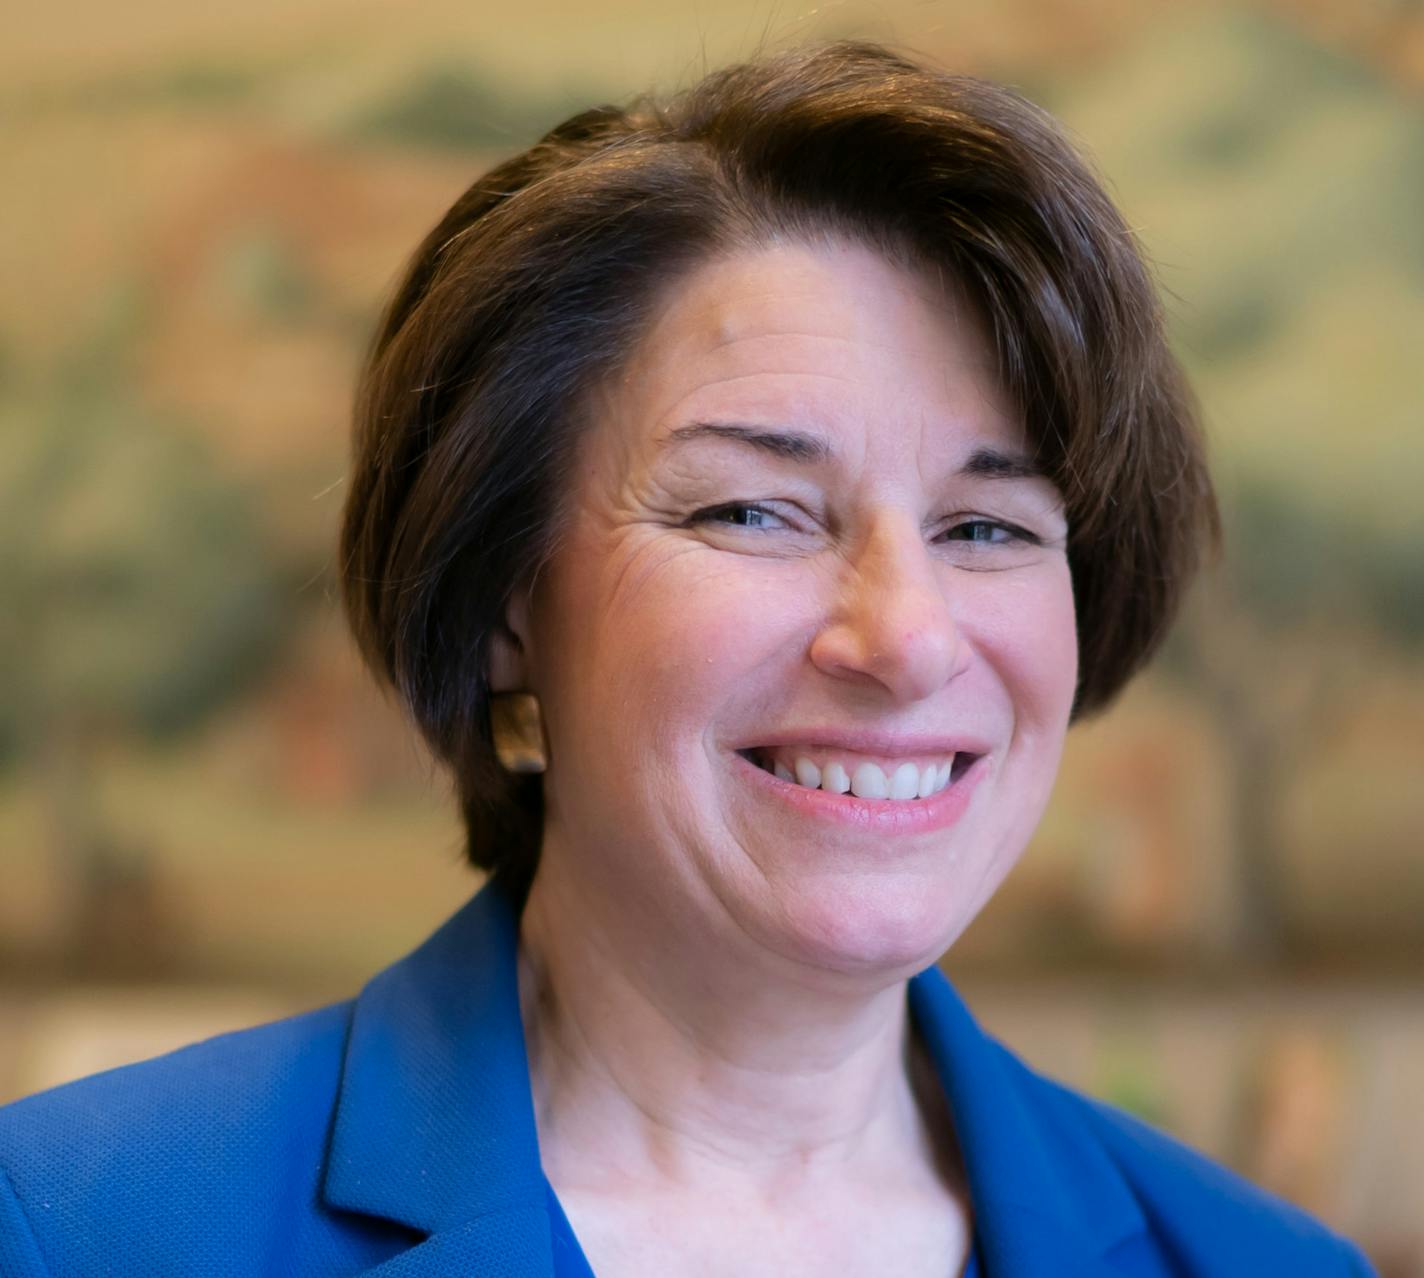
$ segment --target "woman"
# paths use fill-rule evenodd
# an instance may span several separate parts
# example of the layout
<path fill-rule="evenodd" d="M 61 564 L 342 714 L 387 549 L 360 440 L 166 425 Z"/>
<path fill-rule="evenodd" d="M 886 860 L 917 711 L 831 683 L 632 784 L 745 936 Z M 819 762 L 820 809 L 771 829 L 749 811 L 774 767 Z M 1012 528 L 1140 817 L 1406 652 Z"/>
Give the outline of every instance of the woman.
<path fill-rule="evenodd" d="M 375 979 L 357 1000 L 21 1102 L 0 1121 L 0 1273 L 588 1274 L 1177 1275 L 1368 1273 L 1351 1244 L 1128 1117 L 1045 1081 L 981 1034 L 935 966 L 1020 856 L 1047 799 L 1069 721 L 1104 706 L 1154 648 L 1216 523 L 1195 420 L 1132 237 L 1094 179 L 1042 114 L 1002 88 L 925 69 L 873 46 L 841 43 L 715 74 L 675 103 L 583 113 L 474 184 L 421 246 L 375 340 L 359 393 L 355 465 L 341 544 L 346 606 L 365 658 L 397 691 L 457 782 L 473 861 L 492 881 L 425 946 Z"/>

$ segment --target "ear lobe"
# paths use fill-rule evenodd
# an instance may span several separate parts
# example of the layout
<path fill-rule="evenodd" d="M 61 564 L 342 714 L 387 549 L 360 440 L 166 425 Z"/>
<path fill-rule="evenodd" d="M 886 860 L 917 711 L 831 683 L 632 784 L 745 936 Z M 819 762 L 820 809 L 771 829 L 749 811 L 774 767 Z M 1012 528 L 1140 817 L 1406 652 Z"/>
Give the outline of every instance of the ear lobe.
<path fill-rule="evenodd" d="M 505 619 L 492 630 L 488 642 L 489 685 L 492 692 L 520 691 L 528 688 L 529 669 L 528 654 L 528 599 L 525 593 L 517 592 L 509 603 Z"/>

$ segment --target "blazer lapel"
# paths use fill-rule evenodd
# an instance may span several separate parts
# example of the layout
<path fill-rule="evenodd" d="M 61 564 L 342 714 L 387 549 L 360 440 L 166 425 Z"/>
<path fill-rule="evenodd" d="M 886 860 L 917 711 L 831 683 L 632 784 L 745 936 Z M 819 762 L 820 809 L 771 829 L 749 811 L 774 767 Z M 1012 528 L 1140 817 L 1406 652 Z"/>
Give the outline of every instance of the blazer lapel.
<path fill-rule="evenodd" d="M 518 996 L 516 912 L 500 886 L 490 883 L 416 951 L 372 979 L 355 1002 L 324 1185 L 324 1199 L 332 1207 L 391 1220 L 431 1235 L 427 1240 L 369 1272 L 391 1278 L 464 1272 L 513 1278 L 550 1278 L 553 1272 L 546 1187 L 539 1156 Z"/>
<path fill-rule="evenodd" d="M 370 981 L 355 1004 L 324 1184 L 324 1199 L 331 1207 L 394 1221 L 430 1236 L 369 1272 L 369 1278 L 427 1278 L 461 1272 L 501 1278 L 553 1278 L 553 1258 L 546 1184 L 540 1163 L 518 996 L 516 912 L 501 887 L 489 883 L 420 948 Z M 910 980 L 910 1011 L 945 1088 L 963 1153 L 986 1270 L 995 1278 L 1060 1278 L 1118 1273 L 1107 1253 L 1146 1228 L 1138 1203 L 1105 1153 L 1080 1130 L 1069 1130 L 1041 1097 L 1047 1085 L 982 1032 L 937 967 Z"/>
<path fill-rule="evenodd" d="M 534 1275 L 553 1275 L 553 1262 L 549 1218 L 544 1209 L 516 1208 L 434 1233 L 429 1239 L 372 1269 L 364 1271 L 363 1278 L 449 1278 L 452 1274 L 483 1278 L 530 1278 Z"/>
<path fill-rule="evenodd" d="M 980 1029 L 941 971 L 932 967 L 910 980 L 910 1012 L 936 1067 L 950 1106 L 966 1167 L 980 1247 L 991 1278 L 1067 1278 L 1071 1275 L 1119 1273 L 1107 1253 L 1148 1228 L 1137 1200 L 1106 1153 L 1082 1131 L 1064 1122 L 1042 1098 L 1051 1085 L 1040 1079 Z"/>

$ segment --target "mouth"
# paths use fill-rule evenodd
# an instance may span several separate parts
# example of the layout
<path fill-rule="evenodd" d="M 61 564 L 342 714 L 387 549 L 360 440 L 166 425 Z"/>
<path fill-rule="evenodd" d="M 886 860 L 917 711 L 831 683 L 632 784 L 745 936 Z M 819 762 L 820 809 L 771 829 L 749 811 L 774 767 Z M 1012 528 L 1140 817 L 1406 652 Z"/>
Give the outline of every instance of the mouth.
<path fill-rule="evenodd" d="M 984 755 L 967 751 L 912 758 L 874 758 L 847 752 L 761 746 L 737 750 L 737 754 L 765 773 L 797 788 L 889 804 L 920 804 L 937 797 L 969 772 Z"/>

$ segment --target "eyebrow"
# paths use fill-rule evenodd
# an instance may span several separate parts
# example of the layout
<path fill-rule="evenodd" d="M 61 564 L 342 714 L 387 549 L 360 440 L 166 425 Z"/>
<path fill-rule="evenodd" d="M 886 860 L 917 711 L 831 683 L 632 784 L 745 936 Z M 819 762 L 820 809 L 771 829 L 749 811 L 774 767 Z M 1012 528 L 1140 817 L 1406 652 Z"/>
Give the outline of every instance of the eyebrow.
<path fill-rule="evenodd" d="M 834 461 L 834 451 L 826 440 L 818 436 L 796 430 L 775 430 L 738 423 L 724 422 L 696 422 L 676 428 L 666 438 L 665 445 L 669 447 L 700 438 L 722 438 L 731 440 L 801 464 L 822 465 Z M 1028 454 L 980 445 L 971 453 L 958 473 L 963 476 L 1003 479 L 1032 479 L 1048 477 L 1045 468 Z"/>

